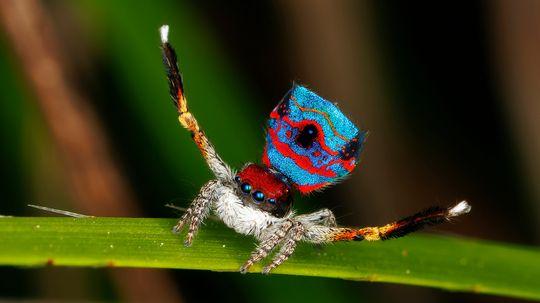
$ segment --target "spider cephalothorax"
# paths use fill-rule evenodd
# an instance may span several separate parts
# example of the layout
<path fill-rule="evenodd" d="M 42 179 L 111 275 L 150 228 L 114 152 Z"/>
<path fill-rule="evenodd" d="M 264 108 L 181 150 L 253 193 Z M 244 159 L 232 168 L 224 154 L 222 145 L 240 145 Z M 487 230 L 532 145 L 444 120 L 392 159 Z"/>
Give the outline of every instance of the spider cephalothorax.
<path fill-rule="evenodd" d="M 309 214 L 295 215 L 291 210 L 293 189 L 305 194 L 327 187 L 349 175 L 357 165 L 360 152 L 366 135 L 333 104 L 301 85 L 294 85 L 271 113 L 262 165 L 248 164 L 236 174 L 225 164 L 200 128 L 196 119 L 188 109 L 183 88 L 182 78 L 177 65 L 175 51 L 168 42 L 168 25 L 160 28 L 164 61 L 170 86 L 171 96 L 179 114 L 179 122 L 189 131 L 215 177 L 201 188 L 200 192 L 173 230 L 179 233 L 185 225 L 189 226 L 185 241 L 186 246 L 190 246 L 201 223 L 211 211 L 229 227 L 242 234 L 254 236 L 260 243 L 240 269 L 242 273 L 280 247 L 270 264 L 263 268 L 263 273 L 267 273 L 287 260 L 294 251 L 298 242 L 303 241 L 320 244 L 338 241 L 384 240 L 402 236 L 426 226 L 442 223 L 453 217 L 469 212 L 470 206 L 464 201 L 450 208 L 434 207 L 384 226 L 359 228 L 338 227 L 333 213 L 326 208 Z"/>
<path fill-rule="evenodd" d="M 235 175 L 234 179 L 238 186 L 238 193 L 243 196 L 245 205 L 252 205 L 279 218 L 281 218 L 288 214 L 292 205 L 292 194 L 290 186 L 286 178 L 278 172 L 274 171 L 267 167 L 254 164 L 248 164 L 240 171 Z"/>

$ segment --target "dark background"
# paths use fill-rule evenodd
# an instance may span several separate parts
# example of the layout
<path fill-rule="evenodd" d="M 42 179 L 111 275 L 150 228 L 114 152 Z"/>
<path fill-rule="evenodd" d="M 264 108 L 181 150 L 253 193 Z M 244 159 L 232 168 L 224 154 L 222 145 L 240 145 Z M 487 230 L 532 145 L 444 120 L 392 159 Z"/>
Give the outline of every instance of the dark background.
<path fill-rule="evenodd" d="M 158 29 L 163 23 L 171 26 L 170 39 L 178 54 L 191 109 L 225 161 L 238 169 L 247 161 L 261 162 L 266 116 L 295 81 L 306 85 L 324 97 L 337 102 L 345 113 L 370 133 L 358 170 L 346 181 L 317 195 L 297 198 L 296 207 L 301 213 L 327 207 L 335 212 L 340 224 L 358 226 L 382 224 L 432 205 L 447 205 L 466 199 L 473 205 L 472 213 L 428 232 L 532 245 L 539 245 L 540 199 L 540 20 L 540 5 L 534 1 L 466 1 L 446 3 L 423 1 L 195 1 L 191 2 L 155 1 L 2 1 L 2 30 L 0 34 L 0 166 L 0 214 L 22 216 L 44 215 L 24 205 L 31 203 L 95 215 L 163 217 L 176 216 L 163 204 L 186 206 L 211 175 L 187 132 L 179 126 L 169 97 L 160 55 Z M 277 275 L 263 276 L 197 271 L 161 270 L 44 268 L 40 269 L 0 268 L 0 298 L 20 299 L 86 301 L 138 300 L 202 302 L 206 300 L 276 302 L 400 301 L 405 298 L 420 302 L 509 302 L 509 299 L 408 286 Z M 33 62 L 46 53 L 62 72 L 64 83 L 53 83 L 50 71 Z"/>

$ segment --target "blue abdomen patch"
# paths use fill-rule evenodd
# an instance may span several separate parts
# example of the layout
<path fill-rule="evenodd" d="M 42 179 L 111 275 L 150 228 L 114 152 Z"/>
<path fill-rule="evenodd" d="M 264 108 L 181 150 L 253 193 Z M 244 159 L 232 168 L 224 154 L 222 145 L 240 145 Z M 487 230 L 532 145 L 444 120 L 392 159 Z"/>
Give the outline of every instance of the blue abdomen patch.
<path fill-rule="evenodd" d="M 290 182 L 302 193 L 307 193 L 324 187 L 348 175 L 356 166 L 362 145 L 365 139 L 365 133 L 360 131 L 340 110 L 337 106 L 319 96 L 305 87 L 299 85 L 295 85 L 271 113 L 263 161 L 266 166 L 274 168 L 289 178 Z"/>

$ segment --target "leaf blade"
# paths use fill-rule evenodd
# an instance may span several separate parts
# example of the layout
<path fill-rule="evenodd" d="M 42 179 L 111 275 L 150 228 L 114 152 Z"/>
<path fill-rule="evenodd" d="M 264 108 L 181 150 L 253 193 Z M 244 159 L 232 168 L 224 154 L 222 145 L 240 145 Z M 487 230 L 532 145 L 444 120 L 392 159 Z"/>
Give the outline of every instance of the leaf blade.
<path fill-rule="evenodd" d="M 300 245 L 294 255 L 273 273 L 396 283 L 434 287 L 455 291 L 466 291 L 540 300 L 540 252 L 539 248 L 438 236 L 417 235 L 383 242 L 347 242 L 317 247 L 306 244 Z M 237 271 L 254 247 L 255 240 L 235 233 L 219 223 L 211 222 L 202 227 L 192 247 L 183 247 L 181 236 L 174 234 L 170 231 L 175 219 L 125 218 L 28 218 L 5 217 L 0 219 L 0 265 L 21 266 L 43 266 L 47 265 L 105 267 L 144 267 L 190 269 L 221 271 Z M 262 268 L 256 265 L 252 271 L 258 271 Z"/>

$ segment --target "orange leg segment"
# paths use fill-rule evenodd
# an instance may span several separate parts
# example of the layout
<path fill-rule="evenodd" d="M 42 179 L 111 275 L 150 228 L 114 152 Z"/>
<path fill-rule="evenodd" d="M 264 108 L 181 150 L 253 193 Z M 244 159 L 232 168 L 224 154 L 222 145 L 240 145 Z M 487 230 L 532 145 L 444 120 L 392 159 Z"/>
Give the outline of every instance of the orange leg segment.
<path fill-rule="evenodd" d="M 445 222 L 456 216 L 470 212 L 470 206 L 467 202 L 463 201 L 452 207 L 448 208 L 436 207 L 430 208 L 413 215 L 383 226 L 377 227 L 366 227 L 358 229 L 348 228 L 338 228 L 330 237 L 330 241 L 348 241 L 352 240 L 357 241 L 365 240 L 370 241 L 384 240 L 401 237 L 428 226 L 435 225 Z"/>
<path fill-rule="evenodd" d="M 184 93 L 183 80 L 177 64 L 177 56 L 175 51 L 168 41 L 168 27 L 164 26 L 160 29 L 161 33 L 163 62 L 165 66 L 169 83 L 170 94 L 179 114 L 179 121 L 183 127 L 189 130 L 195 143 L 211 169 L 218 179 L 223 179 L 232 180 L 231 171 L 218 155 L 213 146 L 200 128 L 198 123 L 193 114 L 189 111 L 186 98 Z"/>

